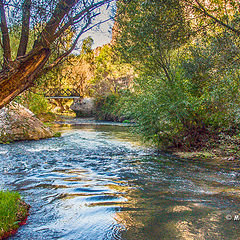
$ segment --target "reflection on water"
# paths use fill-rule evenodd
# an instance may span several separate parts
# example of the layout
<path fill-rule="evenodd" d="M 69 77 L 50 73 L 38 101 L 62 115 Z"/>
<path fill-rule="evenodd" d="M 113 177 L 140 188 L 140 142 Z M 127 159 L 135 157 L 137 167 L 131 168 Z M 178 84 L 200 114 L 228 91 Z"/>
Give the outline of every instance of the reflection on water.
<path fill-rule="evenodd" d="M 31 215 L 26 226 L 21 227 L 18 233 L 11 239 L 67 239 L 84 239 L 88 240 L 107 239 L 155 240 L 162 239 L 239 239 L 240 221 L 229 220 L 225 219 L 228 214 L 238 214 L 240 205 L 240 173 L 235 170 L 225 170 L 208 168 L 200 163 L 189 163 L 157 154 L 153 150 L 141 147 L 137 142 L 137 138 L 131 137 L 126 127 L 99 125 L 85 125 L 72 127 L 68 126 L 59 128 L 63 133 L 63 137 L 35 142 L 21 142 L 9 145 L 0 145 L 0 187 L 8 188 L 20 191 L 27 202 L 31 204 Z"/>

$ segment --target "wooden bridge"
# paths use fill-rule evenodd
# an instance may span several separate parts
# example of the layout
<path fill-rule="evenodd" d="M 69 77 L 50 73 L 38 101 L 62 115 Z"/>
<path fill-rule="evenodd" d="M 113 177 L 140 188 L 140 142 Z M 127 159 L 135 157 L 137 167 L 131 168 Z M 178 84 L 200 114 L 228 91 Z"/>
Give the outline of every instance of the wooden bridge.
<path fill-rule="evenodd" d="M 81 98 L 81 96 L 77 89 L 71 88 L 66 89 L 56 88 L 52 88 L 45 91 L 44 96 L 45 97 L 49 99 L 74 99 Z"/>

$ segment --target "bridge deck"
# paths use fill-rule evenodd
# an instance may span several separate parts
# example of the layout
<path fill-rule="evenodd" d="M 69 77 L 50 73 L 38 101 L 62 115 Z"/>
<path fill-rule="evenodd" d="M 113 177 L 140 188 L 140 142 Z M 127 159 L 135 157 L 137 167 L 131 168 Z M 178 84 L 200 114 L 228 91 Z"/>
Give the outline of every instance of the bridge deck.
<path fill-rule="evenodd" d="M 50 99 L 78 99 L 82 97 L 80 96 L 45 96 L 45 98 Z"/>

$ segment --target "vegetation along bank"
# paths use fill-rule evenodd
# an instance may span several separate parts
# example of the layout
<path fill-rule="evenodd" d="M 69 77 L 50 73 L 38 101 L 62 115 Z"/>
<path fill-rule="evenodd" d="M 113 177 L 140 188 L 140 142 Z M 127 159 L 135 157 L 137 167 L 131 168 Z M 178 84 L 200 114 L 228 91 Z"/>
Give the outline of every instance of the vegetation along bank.
<path fill-rule="evenodd" d="M 18 229 L 21 225 L 24 225 L 27 219 L 29 212 L 30 206 L 23 201 L 20 196 L 19 193 L 15 192 L 5 191 L 0 191 L 0 239 L 4 239 L 16 233 Z"/>

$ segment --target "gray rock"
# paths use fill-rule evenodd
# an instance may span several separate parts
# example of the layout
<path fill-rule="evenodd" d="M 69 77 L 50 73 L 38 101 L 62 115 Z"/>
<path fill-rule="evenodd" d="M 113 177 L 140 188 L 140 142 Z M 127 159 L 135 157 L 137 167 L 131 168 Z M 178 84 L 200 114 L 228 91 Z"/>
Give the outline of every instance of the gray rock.
<path fill-rule="evenodd" d="M 95 105 L 94 98 L 82 98 L 84 99 L 80 99 L 74 100 L 73 104 L 70 107 L 76 114 L 77 117 L 90 117 L 94 116 L 95 110 Z"/>
<path fill-rule="evenodd" d="M 35 116 L 31 111 L 19 104 L 15 103 L 11 103 L 6 107 L 0 109 L 0 143 L 13 141 L 24 140 L 36 140 L 53 137 L 54 133 L 47 127 L 37 118 Z"/>

